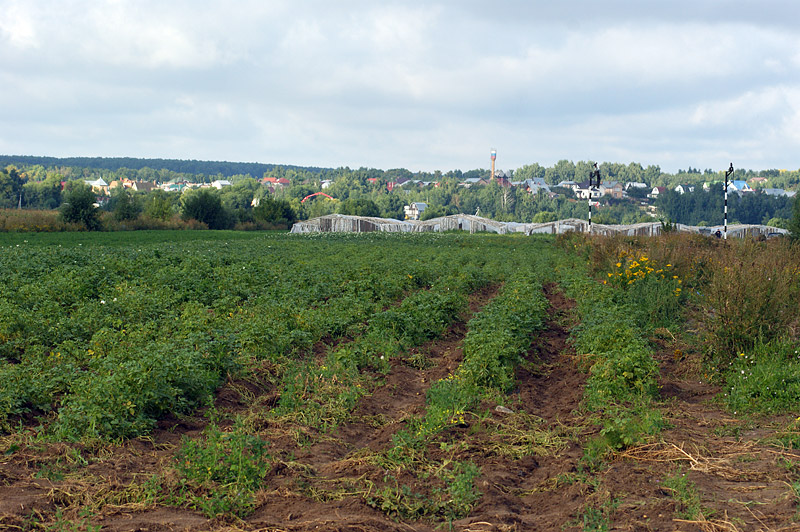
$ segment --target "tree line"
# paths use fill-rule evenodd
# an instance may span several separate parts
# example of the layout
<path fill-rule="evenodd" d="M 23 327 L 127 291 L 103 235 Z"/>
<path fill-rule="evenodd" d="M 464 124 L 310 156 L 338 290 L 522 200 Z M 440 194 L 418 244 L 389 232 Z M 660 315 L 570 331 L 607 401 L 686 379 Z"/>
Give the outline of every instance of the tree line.
<path fill-rule="evenodd" d="M 558 195 L 530 194 L 520 187 L 506 187 L 494 182 L 484 186 L 463 187 L 464 180 L 473 177 L 489 179 L 489 170 L 481 169 L 413 173 L 406 169 L 346 168 L 326 169 L 264 165 L 270 168 L 258 177 L 286 178 L 291 185 L 270 190 L 249 173 L 230 175 L 232 186 L 182 194 L 159 191 L 133 193 L 120 187 L 113 189 L 101 208 L 120 219 L 130 219 L 134 215 L 157 219 L 187 216 L 192 210 L 185 205 L 194 196 L 202 197 L 203 211 L 214 212 L 201 221 L 210 227 L 229 228 L 241 224 L 288 223 L 334 212 L 402 219 L 404 205 L 422 201 L 429 206 L 423 216 L 427 218 L 462 212 L 504 221 L 543 222 L 573 217 L 588 218 L 587 201 L 576 199 L 570 189 L 552 188 Z M 96 159 L 106 165 L 131 164 L 117 168 L 62 166 L 64 162 L 76 159 L 35 158 L 35 164 L 19 164 L 0 171 L 0 208 L 59 209 L 65 201 L 66 193 L 79 182 L 102 178 L 108 183 L 129 179 L 134 181 L 207 183 L 223 178 L 223 174 L 195 174 L 144 165 L 157 165 L 160 160 L 144 159 Z M 598 167 L 604 180 L 646 183 L 646 188 L 629 190 L 631 198 L 621 200 L 603 197 L 592 219 L 599 223 L 633 223 L 653 220 L 640 207 L 652 185 L 669 187 L 657 204 L 661 215 L 670 221 L 694 225 L 721 223 L 722 203 L 721 184 L 706 192 L 698 185 L 693 193 L 680 195 L 669 190 L 677 184 L 699 184 L 724 180 L 724 171 L 689 169 L 672 174 L 662 172 L 658 166 L 644 167 L 640 164 L 600 163 Z M 767 223 L 784 226 L 791 217 L 791 199 L 750 193 L 742 197 L 732 196 L 730 202 L 730 219 L 746 223 Z M 550 168 L 534 163 L 504 173 L 513 181 L 542 178 L 553 187 L 563 181 L 584 181 L 593 167 L 594 162 L 561 160 Z M 736 178 L 768 177 L 770 186 L 779 180 L 795 187 L 799 180 L 797 171 L 766 170 L 761 172 L 737 171 Z M 303 198 L 320 190 L 323 182 L 327 185 L 325 192 L 337 199 L 332 201 L 318 197 L 302 202 Z M 424 186 L 409 184 L 389 190 L 388 184 L 412 179 L 436 184 Z M 172 167 L 179 169 L 221 169 L 208 162 L 212 166 Z M 248 168 L 231 166 L 230 171 Z"/>
<path fill-rule="evenodd" d="M 724 212 L 723 184 L 705 189 L 699 186 L 692 191 L 683 194 L 670 190 L 660 194 L 656 203 L 660 213 L 667 219 L 688 225 L 705 226 L 723 224 Z M 740 195 L 734 193 L 728 195 L 728 223 L 760 224 L 786 228 L 792 216 L 795 199 L 784 196 L 775 197 L 762 193 L 753 192 Z"/>

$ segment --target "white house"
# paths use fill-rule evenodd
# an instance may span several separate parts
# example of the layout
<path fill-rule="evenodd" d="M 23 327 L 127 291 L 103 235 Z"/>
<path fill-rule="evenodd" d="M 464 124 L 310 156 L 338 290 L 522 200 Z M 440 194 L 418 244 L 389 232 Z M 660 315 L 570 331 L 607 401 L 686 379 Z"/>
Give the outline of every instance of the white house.
<path fill-rule="evenodd" d="M 421 215 L 427 208 L 427 204 L 422 202 L 414 202 L 409 205 L 404 206 L 404 210 L 405 218 L 411 220 L 419 220 Z"/>
<path fill-rule="evenodd" d="M 222 189 L 222 188 L 227 186 L 231 186 L 232 184 L 230 181 L 226 180 L 216 180 L 211 183 L 211 186 L 217 189 Z"/>
<path fill-rule="evenodd" d="M 596 199 L 601 197 L 604 193 L 597 187 L 589 187 L 589 182 L 587 181 L 578 185 L 578 187 L 574 189 L 576 197 L 580 199 Z"/>
<path fill-rule="evenodd" d="M 674 190 L 676 192 L 682 195 L 688 192 L 694 192 L 696 186 L 692 185 L 686 184 L 681 184 L 677 186 L 676 186 Z"/>

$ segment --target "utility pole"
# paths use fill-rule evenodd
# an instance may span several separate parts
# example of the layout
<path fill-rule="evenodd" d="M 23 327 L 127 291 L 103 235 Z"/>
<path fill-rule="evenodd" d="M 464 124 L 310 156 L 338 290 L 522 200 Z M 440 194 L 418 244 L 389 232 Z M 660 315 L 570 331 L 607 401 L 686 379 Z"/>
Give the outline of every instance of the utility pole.
<path fill-rule="evenodd" d="M 589 204 L 589 227 L 588 231 L 590 235 L 592 231 L 592 200 L 593 192 L 595 189 L 595 183 L 599 189 L 600 181 L 600 173 L 596 162 L 593 166 L 594 170 L 590 172 L 589 177 L 589 190 L 588 194 L 589 198 L 588 200 Z"/>
<path fill-rule="evenodd" d="M 729 169 L 725 172 L 724 199 L 724 228 L 723 235 L 725 240 L 727 240 L 727 230 L 728 222 L 727 224 L 728 206 L 728 190 L 729 176 L 731 181 L 733 181 L 734 168 L 731 162 Z"/>

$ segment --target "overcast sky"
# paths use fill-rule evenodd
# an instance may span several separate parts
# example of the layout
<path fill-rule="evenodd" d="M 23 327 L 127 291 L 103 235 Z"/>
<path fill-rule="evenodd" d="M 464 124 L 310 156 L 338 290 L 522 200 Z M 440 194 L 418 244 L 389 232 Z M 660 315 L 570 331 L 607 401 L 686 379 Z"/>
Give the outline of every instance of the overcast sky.
<path fill-rule="evenodd" d="M 506 170 L 537 162 L 548 167 L 561 159 L 654 164 L 669 172 L 690 167 L 723 170 L 732 162 L 737 169 L 800 168 L 800 1 L 712 0 L 445 1 L 251 0 L 221 2 L 198 0 L 0 0 L 0 154 L 166 158 L 241 161 L 328 167 L 406 168 L 417 171 L 488 168 L 490 149 L 498 149 L 497 167 Z"/>

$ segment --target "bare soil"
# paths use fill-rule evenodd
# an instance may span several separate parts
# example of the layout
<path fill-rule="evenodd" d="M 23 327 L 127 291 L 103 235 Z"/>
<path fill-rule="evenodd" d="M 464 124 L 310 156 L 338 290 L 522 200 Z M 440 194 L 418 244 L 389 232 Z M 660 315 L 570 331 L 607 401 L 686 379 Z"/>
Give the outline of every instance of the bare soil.
<path fill-rule="evenodd" d="M 653 442 L 618 453 L 597 470 L 588 470 L 583 460 L 585 446 L 600 430 L 580 408 L 586 376 L 568 340 L 573 303 L 552 285 L 545 289 L 551 305 L 545 330 L 538 334 L 517 373 L 518 386 L 502 410 L 487 401 L 465 424 L 447 430 L 441 441 L 460 444 L 427 449 L 434 456 L 475 462 L 482 470 L 476 484 L 482 495 L 467 517 L 453 522 L 401 519 L 369 506 L 370 495 L 363 486 L 382 484 L 385 472 L 367 458 L 390 447 L 393 437 L 411 417 L 424 413 L 426 392 L 432 383 L 458 368 L 467 321 L 495 295 L 494 287 L 472 295 L 469 311 L 440 338 L 418 349 L 426 366 L 410 364 L 411 357 L 392 361 L 392 368 L 370 395 L 364 396 L 347 422 L 330 433 L 283 430 L 256 413 L 274 406 L 278 398 L 267 363 L 246 380 L 232 380 L 219 391 L 216 407 L 223 426 L 237 415 L 251 415 L 258 432 L 271 442 L 270 454 L 277 459 L 257 497 L 255 510 L 244 519 L 209 520 L 200 512 L 167 505 L 142 503 L 142 487 L 151 476 L 174 477 L 174 456 L 183 438 L 197 438 L 209 421 L 202 415 L 163 419 L 151 436 L 113 445 L 88 446 L 39 441 L 34 424 L 0 442 L 0 530 L 202 531 L 207 530 L 288 531 L 425 531 L 443 529 L 466 531 L 540 531 L 611 530 L 640 531 L 769 531 L 800 530 L 796 498 L 789 486 L 794 478 L 787 463 L 800 461 L 800 456 L 768 444 L 770 436 L 787 418 L 740 419 L 730 416 L 713 400 L 720 390 L 689 369 L 686 358 L 677 359 L 677 339 L 656 339 L 657 357 L 661 365 L 662 409 L 669 426 Z M 692 521 L 679 519 L 681 507 L 663 481 L 680 470 L 697 487 L 703 512 Z M 397 472 L 398 480 L 424 492 L 426 480 Z M 531 452 L 512 453 L 528 444 Z"/>

